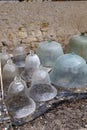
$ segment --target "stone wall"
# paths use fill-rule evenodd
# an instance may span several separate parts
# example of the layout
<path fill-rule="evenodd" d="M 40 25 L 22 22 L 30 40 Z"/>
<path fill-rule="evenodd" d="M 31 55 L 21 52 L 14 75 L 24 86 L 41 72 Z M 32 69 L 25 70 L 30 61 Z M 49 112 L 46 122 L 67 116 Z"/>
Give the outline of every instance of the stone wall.
<path fill-rule="evenodd" d="M 63 47 L 68 44 L 68 42 L 71 36 L 75 34 L 78 34 L 83 31 L 87 31 L 87 2 L 75 2 L 77 1 L 73 2 L 29 2 L 0 2 L 0 46 L 2 45 L 1 42 L 2 41 L 6 41 L 6 43 L 11 48 L 14 46 L 22 39 L 22 40 L 27 47 L 28 45 L 28 48 L 36 48 L 39 42 L 40 42 L 49 38 L 47 37 L 53 37 L 51 38 L 59 42 L 63 45 Z"/>

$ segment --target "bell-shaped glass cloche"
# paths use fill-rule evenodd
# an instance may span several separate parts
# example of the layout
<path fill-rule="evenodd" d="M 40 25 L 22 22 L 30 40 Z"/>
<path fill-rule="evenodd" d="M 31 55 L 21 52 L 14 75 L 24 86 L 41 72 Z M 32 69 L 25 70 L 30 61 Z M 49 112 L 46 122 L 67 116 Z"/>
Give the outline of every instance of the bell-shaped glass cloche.
<path fill-rule="evenodd" d="M 40 62 L 39 58 L 36 54 L 35 55 L 33 51 L 30 51 L 30 52 L 29 56 L 28 54 L 25 60 L 25 69 L 22 73 L 21 75 L 23 79 L 27 82 L 30 82 L 33 74 L 35 70 L 39 68 L 40 64 Z"/>
<path fill-rule="evenodd" d="M 16 65 L 20 68 L 24 67 L 25 65 L 26 52 L 24 46 L 23 46 L 20 44 L 18 44 L 13 51 L 13 60 Z"/>
<path fill-rule="evenodd" d="M 37 102 L 39 102 L 48 101 L 52 99 L 57 95 L 57 91 L 56 88 L 54 88 L 51 84 L 48 72 L 45 70 L 43 70 L 45 69 L 41 67 L 35 71 L 32 77 L 31 87 L 29 89 L 29 96 L 34 100 Z"/>
<path fill-rule="evenodd" d="M 84 87 L 82 86 L 87 85 L 87 66 L 86 62 L 83 58 L 78 55 L 72 53 L 70 54 L 66 54 L 62 56 L 60 56 L 57 60 L 53 69 L 50 74 L 51 82 L 55 85 L 61 87 L 69 88 L 73 88 Z"/>
<path fill-rule="evenodd" d="M 2 48 L 2 53 L 0 55 L 1 62 L 2 68 L 7 62 L 7 61 L 10 57 L 9 53 L 7 52 L 7 48 L 5 47 Z"/>
<path fill-rule="evenodd" d="M 38 48 L 37 48 L 36 52 L 40 59 L 42 65 L 46 67 L 50 67 L 54 66 L 54 65 L 56 61 L 59 56 L 63 55 L 63 50 L 61 44 L 51 40 L 47 41 L 45 41 L 39 44 Z"/>
<path fill-rule="evenodd" d="M 81 35 L 76 35 L 71 38 L 68 45 L 67 46 L 66 51 L 69 52 L 74 52 L 79 55 L 83 57 L 83 58 L 87 60 L 87 35 L 84 33 L 79 34 Z"/>
<path fill-rule="evenodd" d="M 6 90 L 7 92 L 8 88 L 8 87 L 13 80 L 15 76 L 17 76 L 19 73 L 17 66 L 15 65 L 11 59 L 8 59 L 7 63 L 4 65 L 3 70 L 3 78 L 4 90 Z"/>
<path fill-rule="evenodd" d="M 8 91 L 7 99 L 6 101 L 9 113 L 12 117 L 18 119 L 26 117 L 30 115 L 35 111 L 36 107 L 36 105 L 34 101 L 30 98 L 29 97 L 27 94 L 27 87 L 25 81 L 24 81 L 19 77 L 18 76 L 14 78 L 14 80 L 10 85 Z"/>

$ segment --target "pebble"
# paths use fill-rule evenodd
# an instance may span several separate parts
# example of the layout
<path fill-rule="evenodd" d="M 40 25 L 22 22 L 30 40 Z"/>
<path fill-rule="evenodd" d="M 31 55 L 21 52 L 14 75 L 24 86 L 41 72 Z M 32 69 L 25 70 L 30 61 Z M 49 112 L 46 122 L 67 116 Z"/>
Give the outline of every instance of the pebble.
<path fill-rule="evenodd" d="M 87 128 L 87 124 L 86 123 L 85 128 Z"/>
<path fill-rule="evenodd" d="M 6 128 L 5 126 L 4 130 L 8 130 L 7 126 Z"/>
<path fill-rule="evenodd" d="M 37 38 L 32 36 L 31 34 L 30 36 L 28 36 L 25 40 L 26 43 L 36 42 L 37 40 Z"/>
<path fill-rule="evenodd" d="M 43 31 L 47 31 L 49 26 L 49 23 L 45 21 L 46 22 L 42 22 L 40 26 L 40 30 Z"/>
<path fill-rule="evenodd" d="M 44 121 L 45 124 L 47 124 L 47 121 Z"/>
<path fill-rule="evenodd" d="M 23 39 L 28 37 L 28 35 L 26 29 L 22 27 L 19 28 L 18 37 Z"/>
<path fill-rule="evenodd" d="M 8 38 L 9 40 L 13 40 L 14 38 L 14 34 L 12 32 L 8 34 Z"/>
<path fill-rule="evenodd" d="M 44 118 L 40 117 L 41 120 Z"/>

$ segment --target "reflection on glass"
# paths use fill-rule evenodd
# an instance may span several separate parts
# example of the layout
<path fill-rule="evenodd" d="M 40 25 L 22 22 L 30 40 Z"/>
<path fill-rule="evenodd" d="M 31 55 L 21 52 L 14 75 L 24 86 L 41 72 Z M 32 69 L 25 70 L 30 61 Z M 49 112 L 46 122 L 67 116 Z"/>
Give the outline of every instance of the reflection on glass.
<path fill-rule="evenodd" d="M 72 88 L 77 88 L 82 87 L 86 85 L 87 85 L 87 66 L 86 62 L 83 58 L 78 55 L 72 53 L 70 54 L 66 54 L 58 58 L 53 69 L 50 74 L 51 82 L 57 86 L 67 88 L 67 89 Z"/>
<path fill-rule="evenodd" d="M 42 65 L 46 67 L 53 67 L 56 61 L 59 56 L 63 55 L 63 50 L 61 44 L 54 41 L 48 40 L 50 41 L 47 41 L 40 43 L 36 51 L 36 52 L 40 59 Z"/>
<path fill-rule="evenodd" d="M 7 63 L 4 65 L 3 70 L 3 79 L 4 89 L 6 93 L 8 89 L 8 87 L 13 80 L 15 76 L 17 76 L 19 73 L 17 66 L 15 65 L 11 59 L 8 59 Z"/>
<path fill-rule="evenodd" d="M 20 68 L 25 66 L 25 62 L 26 54 L 25 48 L 20 44 L 18 44 L 15 48 L 13 52 L 14 59 L 14 63 Z"/>
<path fill-rule="evenodd" d="M 1 52 L 0 57 L 1 61 L 2 69 L 3 67 L 6 63 L 7 61 L 10 57 L 9 53 L 7 52 L 7 48 L 5 47 L 2 48 L 2 54 Z"/>
<path fill-rule="evenodd" d="M 41 101 L 47 101 L 52 99 L 57 95 L 57 91 L 51 84 L 48 72 L 46 70 L 45 71 L 43 67 L 40 67 L 40 69 L 36 70 L 33 75 L 32 80 L 31 87 L 29 89 L 29 96 L 34 100 L 38 102 Z"/>
<path fill-rule="evenodd" d="M 30 54 L 26 57 L 25 62 L 25 69 L 22 73 L 22 78 L 27 82 L 31 82 L 31 80 L 32 76 L 36 69 L 38 69 L 40 65 L 40 61 L 38 56 L 36 54 L 35 55 L 33 51 L 30 51 Z"/>
<path fill-rule="evenodd" d="M 8 90 L 7 101 L 7 105 L 9 113 L 13 118 L 15 118 L 19 119 L 30 115 L 35 111 L 36 107 L 36 105 L 34 101 L 30 98 L 29 97 L 27 94 L 27 87 L 25 81 L 24 81 L 19 77 L 15 77 L 14 80 L 10 85 Z"/>

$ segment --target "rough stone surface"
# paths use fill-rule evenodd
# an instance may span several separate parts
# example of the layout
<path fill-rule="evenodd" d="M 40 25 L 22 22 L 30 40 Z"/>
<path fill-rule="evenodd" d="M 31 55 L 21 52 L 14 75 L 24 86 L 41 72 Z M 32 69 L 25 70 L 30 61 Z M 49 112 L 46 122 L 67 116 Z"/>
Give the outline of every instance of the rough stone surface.
<path fill-rule="evenodd" d="M 55 40 L 59 42 L 64 46 L 69 43 L 68 42 L 68 41 L 72 35 L 77 34 L 83 31 L 87 31 L 87 2 L 85 1 L 83 2 L 39 2 L 0 2 L 0 43 L 1 45 L 1 41 L 6 41 L 8 45 L 12 46 L 16 44 L 22 39 L 27 45 L 32 46 L 32 48 L 35 48 L 37 43 L 46 39 L 50 36 Z"/>

